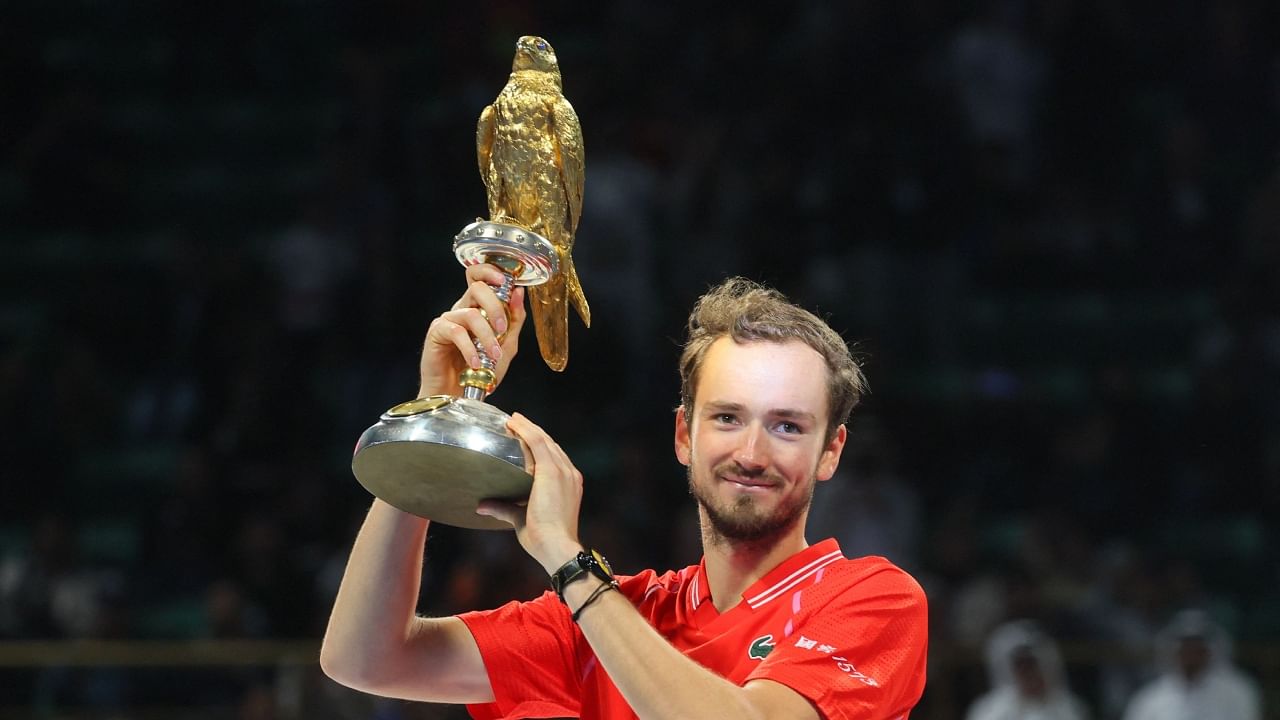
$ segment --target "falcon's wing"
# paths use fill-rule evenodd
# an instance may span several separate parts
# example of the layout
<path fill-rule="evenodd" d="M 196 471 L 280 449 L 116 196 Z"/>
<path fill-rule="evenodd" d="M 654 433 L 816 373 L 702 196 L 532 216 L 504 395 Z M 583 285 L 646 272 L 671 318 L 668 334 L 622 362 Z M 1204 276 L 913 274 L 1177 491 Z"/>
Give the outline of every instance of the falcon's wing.
<path fill-rule="evenodd" d="M 571 104 L 564 97 L 559 97 L 551 105 L 550 112 L 552 136 L 556 144 L 561 179 L 569 209 L 568 228 L 571 235 L 576 232 L 582 209 L 585 165 L 582 135 L 578 118 Z"/>
<path fill-rule="evenodd" d="M 477 125 L 476 138 L 478 162 L 481 176 L 487 186 L 489 182 L 489 170 L 496 125 L 495 118 L 495 111 L 493 105 L 489 105 L 482 111 Z"/>

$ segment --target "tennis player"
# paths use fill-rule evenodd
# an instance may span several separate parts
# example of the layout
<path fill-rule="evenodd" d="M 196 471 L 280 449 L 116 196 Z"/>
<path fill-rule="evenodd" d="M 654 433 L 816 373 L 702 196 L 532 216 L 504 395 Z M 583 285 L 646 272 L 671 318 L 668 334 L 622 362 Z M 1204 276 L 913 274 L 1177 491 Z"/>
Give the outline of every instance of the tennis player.
<path fill-rule="evenodd" d="M 696 564 L 677 570 L 614 575 L 604 557 L 608 549 L 585 547 L 577 537 L 583 477 L 552 437 L 519 413 L 508 426 L 526 443 L 533 460 L 533 486 L 527 506 L 485 501 L 476 511 L 512 523 L 520 545 L 546 571 L 551 589 L 534 600 L 437 619 L 415 616 L 428 521 L 375 501 L 355 541 L 324 639 L 320 665 L 337 682 L 374 694 L 424 701 L 465 704 L 474 718 L 731 718 L 738 720 L 793 718 L 906 718 L 924 689 L 927 639 L 926 599 L 911 576 L 881 557 L 846 558 L 833 538 L 809 545 L 804 530 L 815 484 L 833 477 L 847 439 L 846 421 L 864 391 L 865 381 L 843 338 L 820 319 L 769 288 L 733 278 L 704 294 L 692 311 L 680 366 L 682 403 L 674 415 L 674 446 L 699 509 L 704 556 Z M 454 392 L 459 370 L 474 362 L 474 339 L 493 349 L 502 375 L 514 354 L 525 315 L 521 290 L 510 298 L 510 328 L 489 284 L 502 280 L 487 264 L 467 269 L 469 286 L 458 302 L 431 323 L 422 351 L 420 396 Z"/>

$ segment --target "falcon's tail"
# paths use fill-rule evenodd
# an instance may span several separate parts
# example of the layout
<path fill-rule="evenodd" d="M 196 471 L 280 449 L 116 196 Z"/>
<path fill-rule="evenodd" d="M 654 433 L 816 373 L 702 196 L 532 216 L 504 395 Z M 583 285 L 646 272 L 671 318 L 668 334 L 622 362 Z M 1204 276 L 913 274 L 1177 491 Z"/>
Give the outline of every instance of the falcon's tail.
<path fill-rule="evenodd" d="M 587 328 L 591 327 L 591 315 L 589 306 L 582 288 L 571 256 L 565 254 L 562 266 L 562 272 L 567 282 L 567 294 Z"/>
<path fill-rule="evenodd" d="M 570 257 L 562 255 L 561 270 L 547 283 L 529 288 L 530 305 L 541 355 L 549 367 L 558 372 L 566 368 L 568 357 L 568 305 L 571 300 L 586 325 L 590 327 L 590 310 Z"/>

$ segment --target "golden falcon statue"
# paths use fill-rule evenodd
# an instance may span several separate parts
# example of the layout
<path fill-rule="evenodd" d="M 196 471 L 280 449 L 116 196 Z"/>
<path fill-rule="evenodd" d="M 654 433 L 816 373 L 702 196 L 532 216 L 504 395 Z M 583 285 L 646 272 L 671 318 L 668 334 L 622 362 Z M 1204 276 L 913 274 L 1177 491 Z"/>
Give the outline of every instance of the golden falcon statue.
<path fill-rule="evenodd" d="M 582 208 L 584 176 L 584 154 L 581 130 L 576 113 L 562 93 L 562 81 L 555 52 L 549 43 L 539 37 L 525 36 L 518 40 L 510 78 L 496 100 L 482 111 L 477 128 L 478 165 L 486 188 L 491 221 L 519 224 L 550 240 L 559 255 L 560 271 L 547 283 L 530 287 L 530 304 L 541 354 L 552 370 L 561 371 L 566 366 L 568 354 L 567 308 L 570 298 L 585 324 L 590 327 L 590 311 L 570 256 Z"/>

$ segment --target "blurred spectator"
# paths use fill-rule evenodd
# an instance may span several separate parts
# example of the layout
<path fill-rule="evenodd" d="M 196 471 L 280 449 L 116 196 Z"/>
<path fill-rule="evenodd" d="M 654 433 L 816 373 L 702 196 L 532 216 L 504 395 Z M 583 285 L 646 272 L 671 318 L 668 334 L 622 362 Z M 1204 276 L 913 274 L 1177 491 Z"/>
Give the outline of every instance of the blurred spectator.
<path fill-rule="evenodd" d="M 900 478 L 897 469 L 896 448 L 878 421 L 869 417 L 859 419 L 846 447 L 839 471 L 829 482 L 819 484 L 811 510 L 810 538 L 815 540 L 828 537 L 836 538 L 846 556 L 855 557 L 870 555 L 882 556 L 909 570 L 917 569 L 916 543 L 919 536 L 919 499 L 911 485 Z"/>
<path fill-rule="evenodd" d="M 1136 688 L 1148 678 L 1139 659 L 1145 660 L 1167 610 L 1166 576 L 1156 566 L 1154 560 L 1125 543 L 1116 543 L 1100 550 L 1096 560 L 1099 567 L 1094 599 L 1084 613 L 1091 632 L 1103 638 L 1118 650 L 1100 662 L 1097 707 L 1103 717 L 1119 717 Z"/>
<path fill-rule="evenodd" d="M 34 527 L 30 553 L 14 553 L 0 560 L 0 638 L 77 638 L 100 637 L 120 624 L 111 604 L 120 580 L 113 571 L 89 566 L 81 561 L 77 552 L 75 528 L 71 520 L 61 513 L 51 512 L 39 519 Z"/>
<path fill-rule="evenodd" d="M 229 571 L 240 591 L 237 596 L 247 610 L 260 614 L 266 621 L 263 635 L 282 637 L 299 637 L 310 625 L 310 617 L 298 608 L 299 591 L 305 584 L 301 575 L 303 570 L 298 552 L 291 539 L 287 539 L 278 517 L 263 513 L 246 513 L 246 518 L 238 533 L 230 563 Z"/>
<path fill-rule="evenodd" d="M 593 333 L 617 334 L 610 351 L 621 358 L 608 366 L 607 380 L 618 384 L 630 405 L 639 405 L 657 390 L 655 356 L 647 351 L 655 336 L 658 314 L 653 311 L 659 304 L 655 288 L 656 232 L 653 226 L 658 192 L 657 177 L 652 168 L 630 153 L 594 154 L 592 168 L 592 188 L 586 193 L 578 236 L 587 240 L 574 252 L 583 277 L 590 278 L 586 291 L 589 300 L 600 305 L 618 307 L 625 315 L 604 328 L 598 323 Z M 625 423 L 629 418 L 619 417 Z"/>
<path fill-rule="evenodd" d="M 303 204 L 298 220 L 274 239 L 268 258 L 268 264 L 277 285 L 275 315 L 281 329 L 293 339 L 322 333 L 333 327 L 337 305 L 342 299 L 340 291 L 353 269 L 356 255 L 337 226 L 332 209 L 314 197 Z"/>
<path fill-rule="evenodd" d="M 948 618 L 954 640 L 965 647 L 976 648 L 989 631 L 1005 619 L 1025 617 L 1042 618 L 1046 613 L 1043 591 L 1035 576 L 1022 563 L 1010 562 L 995 570 L 984 568 L 957 589 L 953 595 Z"/>
<path fill-rule="evenodd" d="M 1019 620 L 1002 625 L 994 631 L 988 641 L 986 653 L 991 690 L 973 702 L 966 715 L 966 720 L 1087 720 L 1089 715 L 1083 703 L 1069 691 L 1057 645 L 1031 621 Z"/>
<path fill-rule="evenodd" d="M 1226 633 L 1203 612 L 1198 610 L 1187 610 L 1178 614 L 1157 640 L 1157 659 L 1163 674 L 1143 688 L 1133 697 L 1124 715 L 1125 720 L 1258 720 L 1261 716 L 1260 697 L 1253 681 L 1235 668 L 1231 661 L 1231 643 Z"/>
<path fill-rule="evenodd" d="M 1027 180 L 1039 98 L 1044 79 L 1046 61 L 1043 51 L 1035 45 L 1026 30 L 1028 5 L 1010 0 L 989 0 L 971 21 L 959 28 L 952 40 L 948 62 L 958 100 L 965 113 L 972 142 L 983 149 L 998 181 L 1012 185 Z"/>
<path fill-rule="evenodd" d="M 260 610 L 249 603 L 245 596 L 243 588 L 234 581 L 223 579 L 212 583 L 207 590 L 205 596 L 205 624 L 203 634 L 212 639 L 243 639 L 263 636 L 268 622 Z"/>
<path fill-rule="evenodd" d="M 119 639 L 127 635 L 129 619 L 123 577 L 116 571 L 93 567 L 79 556 L 76 545 L 76 525 L 62 513 L 50 512 L 39 519 L 33 531 L 31 553 L 13 554 L 0 561 L 0 638 L 42 639 L 49 638 L 82 639 Z M 32 679 L 30 700 L 34 707 L 52 707 L 58 704 L 81 703 L 105 710 L 120 709 L 130 688 L 125 673 L 117 667 L 83 668 L 72 665 L 49 665 L 39 669 Z"/>
<path fill-rule="evenodd" d="M 193 445 L 182 450 L 178 458 L 171 483 L 171 490 L 148 517 L 146 532 L 146 561 L 153 570 L 161 591 L 182 594 L 196 594 L 208 583 L 215 570 L 218 554 L 223 544 L 226 531 L 223 523 L 235 510 L 227 507 L 226 496 L 218 485 L 219 473 L 211 454 L 205 446 Z"/>

